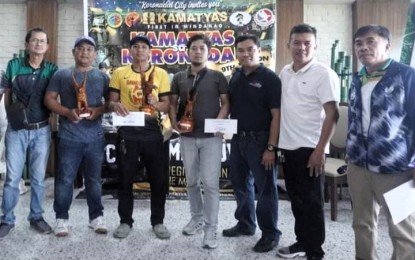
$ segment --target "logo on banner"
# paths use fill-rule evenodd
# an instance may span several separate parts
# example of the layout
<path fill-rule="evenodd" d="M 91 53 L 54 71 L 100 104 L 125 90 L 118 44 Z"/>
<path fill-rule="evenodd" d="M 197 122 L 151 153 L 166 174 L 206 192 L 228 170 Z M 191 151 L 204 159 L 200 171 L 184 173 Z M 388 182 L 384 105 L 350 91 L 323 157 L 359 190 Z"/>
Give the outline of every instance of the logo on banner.
<path fill-rule="evenodd" d="M 256 24 L 262 27 L 266 27 L 272 25 L 275 21 L 275 17 L 273 13 L 270 9 L 266 8 L 262 8 L 264 9 L 260 9 L 254 16 L 254 20 Z"/>
<path fill-rule="evenodd" d="M 130 12 L 125 18 L 125 24 L 129 27 L 130 27 L 134 26 L 138 24 L 140 20 L 140 17 L 138 13 L 136 12 Z"/>
<path fill-rule="evenodd" d="M 109 26 L 113 28 L 117 28 L 121 26 L 123 21 L 122 16 L 121 14 L 117 13 L 110 13 L 107 18 L 108 27 Z"/>
<path fill-rule="evenodd" d="M 230 23 L 234 25 L 239 27 L 247 25 L 252 20 L 251 15 L 245 12 L 236 12 L 232 14 L 231 15 L 229 18 Z"/>

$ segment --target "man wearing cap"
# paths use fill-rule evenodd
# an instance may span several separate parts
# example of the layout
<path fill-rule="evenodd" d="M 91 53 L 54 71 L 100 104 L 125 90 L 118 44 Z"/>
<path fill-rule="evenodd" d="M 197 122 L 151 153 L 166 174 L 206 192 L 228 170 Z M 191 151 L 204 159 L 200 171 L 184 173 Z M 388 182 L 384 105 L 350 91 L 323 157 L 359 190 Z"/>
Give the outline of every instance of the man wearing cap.
<path fill-rule="evenodd" d="M 107 229 L 103 221 L 103 206 L 101 200 L 101 170 L 104 153 L 104 132 L 101 122 L 103 114 L 107 107 L 102 100 L 107 98 L 109 79 L 107 75 L 96 68 L 92 67 L 96 57 L 96 46 L 94 40 L 88 36 L 82 36 L 76 40 L 72 51 L 76 66 L 58 70 L 52 78 L 46 92 L 44 100 L 46 106 L 52 111 L 59 115 L 58 173 L 55 178 L 54 209 L 56 216 L 56 226 L 53 233 L 59 237 L 68 235 L 68 228 L 69 210 L 73 195 L 73 184 L 79 170 L 84 173 L 85 187 L 89 217 L 89 227 L 99 234 L 107 234 Z"/>
<path fill-rule="evenodd" d="M 31 185 L 31 193 L 30 212 L 28 218 L 31 227 L 41 233 L 49 234 L 52 230 L 42 216 L 44 211 L 42 207 L 45 188 L 44 181 L 51 138 L 51 131 L 48 121 L 50 112 L 43 104 L 43 96 L 50 78 L 58 69 L 56 65 L 44 59 L 44 55 L 48 49 L 49 43 L 47 32 L 40 28 L 34 28 L 27 33 L 25 39 L 25 46 L 27 55 L 9 61 L 1 86 L 4 93 L 6 111 L 8 115 L 8 125 L 5 138 L 6 156 L 6 176 L 1 207 L 2 211 L 0 230 L 0 239 L 4 237 L 14 228 L 15 218 L 13 211 L 18 202 L 19 194 L 19 184 L 26 161 L 27 161 L 27 170 L 30 175 Z"/>
<path fill-rule="evenodd" d="M 114 237 L 119 238 L 127 237 L 132 227 L 134 221 L 132 217 L 134 203 L 133 198 L 133 179 L 138 171 L 138 158 L 144 164 L 150 184 L 151 192 L 151 225 L 156 236 L 160 239 L 170 239 L 170 233 L 163 223 L 165 212 L 165 203 L 168 190 L 168 172 L 164 170 L 164 160 L 167 159 L 163 151 L 163 138 L 158 118 L 159 112 L 168 112 L 170 87 L 168 75 L 166 71 L 153 65 L 149 61 L 151 50 L 150 40 L 144 36 L 136 36 L 130 40 L 130 54 L 132 58 L 132 64 L 119 68 L 113 72 L 110 84 L 110 99 L 109 110 L 125 117 L 129 112 L 138 111 L 143 107 L 155 109 L 145 116 L 145 125 L 136 127 L 130 126 L 123 126 L 118 129 L 117 151 L 117 161 L 119 180 L 118 194 L 119 198 L 118 211 L 120 218 L 120 224 L 114 233 Z"/>

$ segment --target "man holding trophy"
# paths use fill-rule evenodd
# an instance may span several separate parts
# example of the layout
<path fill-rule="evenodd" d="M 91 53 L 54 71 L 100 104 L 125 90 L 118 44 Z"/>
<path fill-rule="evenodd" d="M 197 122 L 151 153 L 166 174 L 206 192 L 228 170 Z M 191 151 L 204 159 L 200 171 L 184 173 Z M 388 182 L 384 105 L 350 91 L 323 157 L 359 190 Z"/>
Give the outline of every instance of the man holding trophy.
<path fill-rule="evenodd" d="M 103 206 L 101 200 L 101 171 L 103 159 L 103 152 L 105 141 L 103 128 L 101 122 L 102 115 L 106 109 L 106 104 L 103 104 L 102 99 L 107 98 L 109 79 L 107 75 L 92 66 L 96 56 L 96 46 L 94 40 L 88 36 L 82 36 L 76 40 L 72 51 L 76 66 L 60 70 L 54 74 L 47 89 L 44 100 L 46 106 L 52 111 L 59 115 L 58 173 L 55 179 L 55 193 L 54 208 L 56 215 L 56 225 L 54 232 L 56 236 L 68 236 L 68 226 L 69 210 L 73 195 L 73 183 L 81 166 L 83 169 L 87 200 L 89 211 L 89 226 L 97 233 L 106 234 L 107 230 L 103 221 Z"/>
<path fill-rule="evenodd" d="M 123 126 L 118 129 L 117 148 L 117 161 L 119 180 L 118 194 L 119 198 L 118 211 L 120 218 L 120 224 L 113 235 L 117 238 L 124 238 L 128 236 L 134 221 L 132 217 L 134 203 L 133 196 L 133 179 L 138 171 L 138 158 L 144 164 L 149 180 L 151 191 L 151 225 L 156 236 L 160 239 L 170 239 L 170 233 L 163 223 L 165 212 L 165 204 L 169 179 L 168 172 L 164 170 L 166 157 L 164 153 L 163 139 L 158 112 L 168 112 L 169 106 L 170 83 L 167 71 L 150 64 L 151 42 L 146 36 L 135 36 L 130 41 L 130 54 L 132 58 L 132 64 L 114 70 L 110 83 L 110 99 L 109 110 L 125 117 L 130 112 L 141 111 L 145 113 L 145 126 Z"/>
<path fill-rule="evenodd" d="M 206 68 L 211 44 L 210 39 L 203 34 L 196 34 L 187 41 L 187 51 L 192 65 L 186 70 L 179 72 L 174 76 L 172 83 L 171 108 L 169 112 L 173 128 L 181 133 L 180 142 L 180 148 L 184 166 L 186 171 L 187 191 L 190 204 L 191 219 L 181 232 L 185 235 L 193 235 L 203 228 L 204 232 L 203 247 L 210 249 L 217 248 L 216 230 L 218 221 L 219 201 L 219 180 L 221 169 L 222 147 L 222 134 L 204 133 L 205 118 L 222 119 L 227 118 L 229 109 L 228 84 L 225 77 L 222 73 Z M 201 192 L 201 180 L 203 184 L 203 200 Z"/>

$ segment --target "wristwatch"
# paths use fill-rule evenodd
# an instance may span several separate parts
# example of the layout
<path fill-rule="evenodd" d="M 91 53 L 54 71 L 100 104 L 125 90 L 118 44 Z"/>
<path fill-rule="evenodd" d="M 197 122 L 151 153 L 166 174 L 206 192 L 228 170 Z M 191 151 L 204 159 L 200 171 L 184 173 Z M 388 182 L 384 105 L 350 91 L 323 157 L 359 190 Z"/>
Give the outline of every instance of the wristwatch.
<path fill-rule="evenodd" d="M 271 151 L 271 152 L 275 151 L 275 147 L 276 148 L 273 144 L 268 144 L 267 147 L 267 151 Z"/>

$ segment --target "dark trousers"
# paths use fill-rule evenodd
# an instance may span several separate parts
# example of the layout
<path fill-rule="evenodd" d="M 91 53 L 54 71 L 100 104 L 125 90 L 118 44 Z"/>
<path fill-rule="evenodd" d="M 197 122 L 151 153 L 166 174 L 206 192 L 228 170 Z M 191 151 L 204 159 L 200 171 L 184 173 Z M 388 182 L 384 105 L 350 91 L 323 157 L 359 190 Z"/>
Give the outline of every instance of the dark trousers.
<path fill-rule="evenodd" d="M 133 192 L 133 180 L 138 171 L 138 160 L 140 159 L 144 165 L 150 185 L 151 193 L 151 225 L 162 224 L 165 214 L 165 208 L 166 196 L 168 192 L 168 173 L 165 169 L 165 159 L 166 161 L 165 150 L 161 135 L 160 140 L 150 141 L 130 141 L 119 138 L 117 142 L 117 159 L 119 182 L 118 196 L 119 196 L 118 212 L 120 217 L 120 222 L 132 226 L 134 221 L 132 217 L 134 203 Z"/>
<path fill-rule="evenodd" d="M 323 195 L 324 187 L 324 174 L 317 177 L 310 177 L 307 165 L 309 157 L 314 150 L 313 148 L 302 148 L 295 150 L 282 150 L 286 159 L 283 165 L 284 177 L 288 194 L 291 200 L 292 211 L 295 218 L 295 232 L 297 240 L 304 248 L 308 256 L 324 256 L 324 252 L 322 248 L 325 238 L 324 205 L 324 199 Z"/>
<path fill-rule="evenodd" d="M 256 219 L 257 217 L 259 227 L 262 232 L 262 236 L 272 239 L 279 240 L 281 232 L 277 227 L 278 215 L 278 196 L 276 184 L 275 170 L 268 170 L 261 164 L 262 156 L 266 148 L 268 139 L 268 134 L 262 135 L 242 137 L 235 135 L 232 139 L 231 145 L 230 166 L 230 175 L 235 198 L 237 203 L 237 207 L 235 213 L 235 217 L 238 221 L 238 225 L 248 231 L 254 231 L 256 228 Z M 255 196 L 257 201 L 256 210 L 255 209 Z M 257 191 L 256 197 L 255 194 L 255 186 Z"/>

